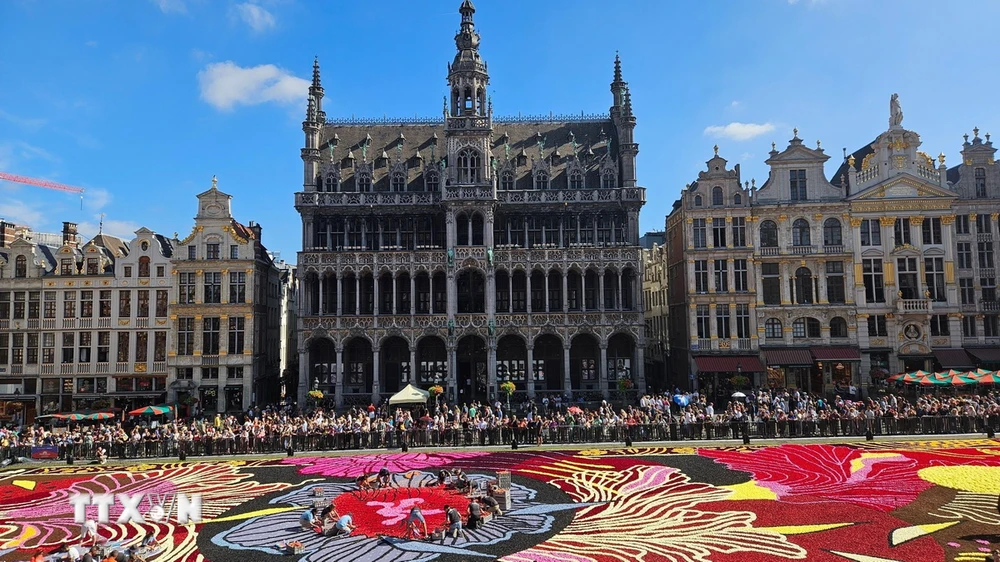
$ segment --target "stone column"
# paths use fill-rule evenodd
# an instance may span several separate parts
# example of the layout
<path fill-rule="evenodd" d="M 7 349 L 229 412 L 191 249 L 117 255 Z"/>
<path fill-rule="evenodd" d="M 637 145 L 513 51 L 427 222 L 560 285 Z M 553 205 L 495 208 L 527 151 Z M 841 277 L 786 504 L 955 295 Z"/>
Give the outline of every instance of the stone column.
<path fill-rule="evenodd" d="M 325 315 L 325 295 L 327 283 L 327 272 L 323 271 L 319 277 L 319 307 L 318 311 L 320 316 Z"/>
<path fill-rule="evenodd" d="M 638 343 L 636 345 L 636 364 L 634 368 L 635 375 L 635 385 L 640 396 L 646 393 L 646 382 L 644 368 L 645 367 L 644 360 L 645 346 Z"/>
<path fill-rule="evenodd" d="M 373 272 L 373 312 L 374 316 L 378 317 L 380 313 L 380 302 L 381 294 L 380 290 L 381 282 L 381 276 L 378 272 Z M 379 321 L 376 317 L 375 322 Z"/>
<path fill-rule="evenodd" d="M 573 396 L 573 390 L 579 390 L 577 389 L 573 389 L 570 371 L 570 354 L 571 344 L 568 342 L 564 342 L 563 365 L 563 386 L 564 392 L 569 392 L 571 397 Z"/>
<path fill-rule="evenodd" d="M 794 301 L 794 292 L 792 288 L 792 284 L 790 283 L 789 268 L 789 264 L 787 261 L 780 262 L 780 271 L 783 296 L 787 290 L 789 299 L 783 298 L 781 300 L 781 305 L 791 305 Z"/>
<path fill-rule="evenodd" d="M 361 299 L 362 278 L 359 273 L 356 272 L 354 276 L 355 292 L 355 315 L 361 315 L 360 305 Z"/>
<path fill-rule="evenodd" d="M 344 393 L 345 375 L 344 348 L 343 344 L 338 344 L 336 347 L 336 362 L 335 385 L 335 402 L 338 409 L 342 408 L 344 404 Z"/>
<path fill-rule="evenodd" d="M 487 381 L 487 396 L 492 395 L 493 400 L 489 400 L 492 402 L 499 398 L 499 391 L 497 387 L 497 367 L 496 346 L 495 339 L 491 338 L 491 340 L 488 344 Z"/>
<path fill-rule="evenodd" d="M 372 402 L 376 407 L 380 405 L 381 381 L 380 354 L 380 347 L 373 347 L 373 369 L 372 392 Z"/>
<path fill-rule="evenodd" d="M 546 312 L 550 312 L 549 289 L 549 273 L 550 272 L 546 271 L 544 277 L 544 295 L 543 293 L 544 311 Z"/>
<path fill-rule="evenodd" d="M 533 346 L 529 345 L 527 347 L 527 381 L 526 386 L 529 397 L 534 399 L 535 395 L 535 383 L 534 376 L 535 378 L 533 358 Z"/>
<path fill-rule="evenodd" d="M 417 300 L 417 296 L 415 286 L 415 281 L 416 275 L 411 271 L 409 275 L 410 285 L 409 289 L 410 293 L 409 304 L 410 302 L 410 307 L 407 313 L 412 316 L 416 313 Z"/>
<path fill-rule="evenodd" d="M 562 296 L 563 312 L 568 314 L 569 310 L 568 302 L 569 304 L 568 291 L 568 272 L 564 271 L 562 275 Z"/>
<path fill-rule="evenodd" d="M 296 397 L 296 401 L 300 406 L 305 404 L 309 385 L 308 358 L 308 352 L 304 348 L 299 350 L 299 377 Z"/>
<path fill-rule="evenodd" d="M 603 270 L 598 273 L 598 295 L 599 311 L 603 313 L 605 310 L 605 298 L 604 293 L 605 273 Z"/>
<path fill-rule="evenodd" d="M 600 354 L 598 370 L 599 385 L 605 400 L 609 398 L 607 363 L 607 343 L 600 343 Z"/>
<path fill-rule="evenodd" d="M 447 345 L 448 360 L 447 396 L 451 396 L 450 402 L 454 403 L 458 403 L 459 399 L 457 379 L 457 350 L 454 344 L 450 343 Z"/>
<path fill-rule="evenodd" d="M 532 270 L 526 270 L 526 310 L 528 314 L 533 313 L 532 298 Z"/>
<path fill-rule="evenodd" d="M 416 343 L 410 347 L 410 378 L 407 382 L 416 386 L 420 386 L 419 373 L 416 356 Z"/>
<path fill-rule="evenodd" d="M 825 261 L 819 261 L 817 264 L 817 270 L 816 275 L 818 278 L 818 288 L 816 289 L 818 293 L 816 300 L 819 304 L 828 304 L 826 278 L 826 273 L 825 269 L 826 263 Z"/>
<path fill-rule="evenodd" d="M 621 311 L 622 309 L 622 272 L 619 270 L 616 275 L 616 285 L 615 306 L 616 310 Z"/>
<path fill-rule="evenodd" d="M 393 303 L 393 307 L 392 314 L 400 314 L 400 301 L 398 289 L 398 271 L 394 271 L 392 278 L 392 295 L 391 302 Z"/>
<path fill-rule="evenodd" d="M 343 282 L 344 282 L 342 274 L 336 277 L 335 279 L 337 295 L 336 312 L 338 319 L 342 316 L 343 306 Z"/>

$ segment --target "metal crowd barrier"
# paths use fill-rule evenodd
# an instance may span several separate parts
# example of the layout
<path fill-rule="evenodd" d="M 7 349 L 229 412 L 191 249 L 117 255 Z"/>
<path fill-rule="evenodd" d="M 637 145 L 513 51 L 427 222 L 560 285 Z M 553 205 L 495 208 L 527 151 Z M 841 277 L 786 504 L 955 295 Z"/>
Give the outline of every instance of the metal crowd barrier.
<path fill-rule="evenodd" d="M 104 448 L 110 459 L 177 457 L 182 450 L 186 456 L 230 456 L 234 455 L 316 451 L 398 449 L 405 442 L 408 447 L 443 447 L 510 446 L 513 441 L 523 444 L 594 444 L 619 442 L 674 442 L 688 440 L 739 439 L 745 434 L 756 439 L 786 439 L 867 435 L 869 428 L 875 436 L 937 435 L 987 432 L 987 427 L 1000 432 L 1000 415 L 985 417 L 955 416 L 929 416 L 905 418 L 864 418 L 810 421 L 796 420 L 773 420 L 749 422 L 727 421 L 684 423 L 677 422 L 611 426 L 545 425 L 537 429 L 515 427 L 420 429 L 403 431 L 349 432 L 316 432 L 244 438 L 200 438 L 189 440 L 99 441 L 58 445 L 59 460 L 66 460 L 68 456 L 84 461 L 96 460 L 98 448 Z M 31 457 L 31 445 L 0 447 L 0 461 L 16 457 Z"/>

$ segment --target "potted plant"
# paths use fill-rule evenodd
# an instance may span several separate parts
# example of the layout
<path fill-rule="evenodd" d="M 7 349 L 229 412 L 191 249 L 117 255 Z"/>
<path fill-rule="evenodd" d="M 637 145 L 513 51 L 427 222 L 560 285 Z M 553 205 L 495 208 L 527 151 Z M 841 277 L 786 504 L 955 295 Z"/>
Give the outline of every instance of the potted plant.
<path fill-rule="evenodd" d="M 507 401 L 507 406 L 510 410 L 510 396 L 514 393 L 516 389 L 516 385 L 511 381 L 503 381 L 499 386 L 500 392 L 506 395 Z"/>
<path fill-rule="evenodd" d="M 198 403 L 199 399 L 195 396 L 191 395 L 187 395 L 181 400 L 181 404 L 188 406 L 192 406 Z"/>
<path fill-rule="evenodd" d="M 324 396 L 323 392 L 319 390 L 310 390 L 308 393 L 308 398 L 316 401 L 323 400 Z"/>
<path fill-rule="evenodd" d="M 619 391 L 623 392 L 631 390 L 634 388 L 634 382 L 629 378 L 622 378 L 618 380 L 618 387 Z"/>
<path fill-rule="evenodd" d="M 737 375 L 730 378 L 729 380 L 732 385 L 735 389 L 741 389 L 746 387 L 749 383 L 748 377 L 741 375 Z"/>
<path fill-rule="evenodd" d="M 433 385 L 428 389 L 430 393 L 436 397 L 439 396 L 444 393 L 444 388 L 440 385 Z"/>

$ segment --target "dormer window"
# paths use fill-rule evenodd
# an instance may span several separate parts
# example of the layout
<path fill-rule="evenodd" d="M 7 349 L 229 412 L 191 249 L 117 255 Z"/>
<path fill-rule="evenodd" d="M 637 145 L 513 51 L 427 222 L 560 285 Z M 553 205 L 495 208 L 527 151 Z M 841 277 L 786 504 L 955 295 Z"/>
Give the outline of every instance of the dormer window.
<path fill-rule="evenodd" d="M 336 192 L 338 189 L 338 181 L 337 177 L 333 174 L 328 174 L 325 179 L 325 192 Z"/>
<path fill-rule="evenodd" d="M 100 273 L 99 262 L 98 258 L 88 258 L 87 260 L 86 269 L 87 275 L 97 275 Z"/>
<path fill-rule="evenodd" d="M 515 178 L 514 173 L 510 170 L 504 170 L 501 175 L 501 190 L 515 190 Z"/>
<path fill-rule="evenodd" d="M 694 199 L 694 206 L 697 207 L 702 207 L 703 205 L 703 199 L 701 195 L 696 195 Z"/>
<path fill-rule="evenodd" d="M 372 178 L 369 172 L 362 172 L 357 175 L 357 188 L 359 192 L 370 192 L 372 189 Z"/>
<path fill-rule="evenodd" d="M 607 189 L 616 188 L 616 175 L 613 170 L 607 169 L 602 174 L 602 187 Z"/>
<path fill-rule="evenodd" d="M 742 198 L 740 194 L 734 194 L 733 199 L 734 206 L 735 205 L 741 205 L 742 203 Z"/>
<path fill-rule="evenodd" d="M 549 185 L 549 176 L 547 172 L 539 170 L 535 174 L 534 181 L 536 190 L 543 190 L 548 189 Z"/>
<path fill-rule="evenodd" d="M 724 194 L 722 188 L 717 186 L 712 189 L 712 206 L 722 206 L 724 203 Z"/>
<path fill-rule="evenodd" d="M 569 180 L 569 187 L 572 189 L 583 189 L 584 185 L 584 177 L 582 173 L 578 170 L 574 170 L 570 173 Z"/>
<path fill-rule="evenodd" d="M 986 181 L 986 168 L 978 167 L 974 169 L 975 196 L 978 198 L 987 198 Z"/>
<path fill-rule="evenodd" d="M 802 169 L 790 170 L 790 197 L 792 201 L 807 201 L 806 175 L 806 170 Z"/>
<path fill-rule="evenodd" d="M 433 192 L 439 190 L 439 179 L 438 172 L 432 169 L 425 172 L 424 175 L 424 180 L 425 190 Z"/>
<path fill-rule="evenodd" d="M 471 148 L 466 148 L 459 152 L 457 164 L 458 166 L 458 180 L 460 184 L 478 183 L 479 179 L 479 172 L 481 165 L 481 158 L 479 152 Z"/>
<path fill-rule="evenodd" d="M 73 260 L 71 259 L 65 258 L 60 260 L 60 275 L 73 275 Z"/>
<path fill-rule="evenodd" d="M 397 171 L 392 173 L 391 178 L 391 190 L 395 192 L 402 192 L 406 190 L 406 175 L 401 171 Z"/>

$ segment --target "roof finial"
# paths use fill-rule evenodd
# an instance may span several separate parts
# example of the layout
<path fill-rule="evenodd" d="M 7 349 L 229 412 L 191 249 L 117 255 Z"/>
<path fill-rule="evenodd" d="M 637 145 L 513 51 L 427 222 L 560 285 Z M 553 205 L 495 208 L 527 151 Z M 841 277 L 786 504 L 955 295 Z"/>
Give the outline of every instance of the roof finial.
<path fill-rule="evenodd" d="M 849 167 L 853 168 L 855 165 L 855 158 L 853 154 L 851 154 L 848 158 L 847 160 Z"/>
<path fill-rule="evenodd" d="M 621 61 L 618 49 L 616 53 L 614 65 L 614 82 L 619 83 L 623 81 L 621 67 Z"/>
<path fill-rule="evenodd" d="M 213 175 L 211 188 L 213 189 L 217 189 L 217 182 L 218 184 L 217 176 L 215 175 Z"/>
<path fill-rule="evenodd" d="M 974 137 L 974 138 L 978 138 L 979 134 L 979 130 L 978 127 L 974 127 L 973 131 Z"/>
<path fill-rule="evenodd" d="M 99 230 L 99 235 L 103 233 L 103 223 L 105 215 L 104 213 L 101 213 L 100 217 Z M 214 177 L 213 180 L 214 182 Z"/>
<path fill-rule="evenodd" d="M 719 151 L 719 147 L 717 144 L 713 147 L 714 149 L 714 154 L 717 158 L 718 156 Z"/>
<path fill-rule="evenodd" d="M 776 143 L 774 142 L 772 142 L 772 152 L 776 152 Z"/>
<path fill-rule="evenodd" d="M 632 116 L 632 107 L 630 90 L 626 85 L 624 96 L 624 108 L 626 116 Z"/>
<path fill-rule="evenodd" d="M 320 68 L 317 55 L 314 59 L 313 71 L 312 86 L 314 88 L 321 88 L 320 72 Z"/>
<path fill-rule="evenodd" d="M 793 130 L 793 138 L 798 138 L 798 130 L 799 129 L 795 128 Z"/>
<path fill-rule="evenodd" d="M 944 167 L 946 158 L 943 152 L 941 152 L 938 157 L 939 165 Z"/>
<path fill-rule="evenodd" d="M 817 146 L 817 150 L 820 150 L 821 148 L 821 141 L 819 140 L 816 141 Z"/>

